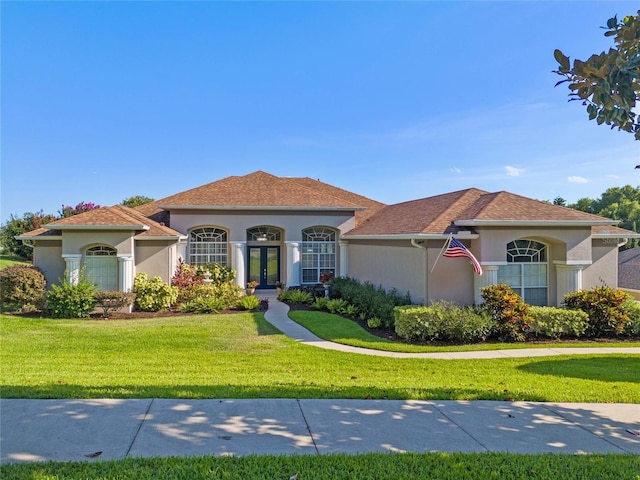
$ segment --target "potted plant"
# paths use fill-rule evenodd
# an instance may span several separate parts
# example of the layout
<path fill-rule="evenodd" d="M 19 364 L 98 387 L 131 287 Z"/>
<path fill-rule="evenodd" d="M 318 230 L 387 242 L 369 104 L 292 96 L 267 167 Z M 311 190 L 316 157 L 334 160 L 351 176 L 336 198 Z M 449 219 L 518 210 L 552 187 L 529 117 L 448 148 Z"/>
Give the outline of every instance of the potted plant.
<path fill-rule="evenodd" d="M 248 295 L 252 295 L 255 293 L 255 289 L 259 284 L 259 282 L 255 281 L 251 281 L 247 283 L 246 292 Z"/>
<path fill-rule="evenodd" d="M 333 278 L 333 274 L 327 272 L 320 274 L 320 282 L 324 285 L 322 286 L 327 286 L 327 285 L 332 278 Z"/>
<path fill-rule="evenodd" d="M 285 284 L 279 281 L 277 281 L 275 285 L 276 285 L 276 288 L 278 296 L 280 295 L 285 288 L 286 286 Z"/>

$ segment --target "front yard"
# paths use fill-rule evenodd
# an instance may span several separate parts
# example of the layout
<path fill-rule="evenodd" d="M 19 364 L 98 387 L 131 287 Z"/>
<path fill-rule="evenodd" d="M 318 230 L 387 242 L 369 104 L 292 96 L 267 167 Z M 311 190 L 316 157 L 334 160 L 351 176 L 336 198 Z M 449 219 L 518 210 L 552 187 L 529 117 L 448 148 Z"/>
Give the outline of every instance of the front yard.
<path fill-rule="evenodd" d="M 55 320 L 0 316 L 1 351 L 0 353 L 2 398 L 241 398 L 262 397 L 295 398 L 454 399 L 464 399 L 640 403 L 640 357 L 632 355 L 590 355 L 515 359 L 461 360 L 393 359 L 330 351 L 302 345 L 282 335 L 265 320 L 262 313 L 226 314 L 128 320 Z"/>

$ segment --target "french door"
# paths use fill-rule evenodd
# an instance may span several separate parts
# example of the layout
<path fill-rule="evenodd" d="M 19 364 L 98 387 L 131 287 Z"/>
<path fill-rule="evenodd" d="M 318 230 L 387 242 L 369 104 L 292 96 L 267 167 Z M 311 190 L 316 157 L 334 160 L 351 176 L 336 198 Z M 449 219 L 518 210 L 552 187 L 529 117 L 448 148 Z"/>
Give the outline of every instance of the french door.
<path fill-rule="evenodd" d="M 248 246 L 248 281 L 254 281 L 258 282 L 258 289 L 276 288 L 276 283 L 280 277 L 280 246 Z"/>

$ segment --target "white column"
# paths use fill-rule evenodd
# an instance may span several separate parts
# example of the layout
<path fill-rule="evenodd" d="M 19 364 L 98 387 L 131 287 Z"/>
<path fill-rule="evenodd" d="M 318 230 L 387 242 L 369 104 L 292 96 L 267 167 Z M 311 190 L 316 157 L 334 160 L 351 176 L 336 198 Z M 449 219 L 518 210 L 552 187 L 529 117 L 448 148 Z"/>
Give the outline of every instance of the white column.
<path fill-rule="evenodd" d="M 483 273 L 484 274 L 480 276 L 474 273 L 474 303 L 478 305 L 482 303 L 482 299 L 481 288 L 486 286 L 498 284 L 498 270 L 500 265 L 493 264 L 489 264 L 481 263 Z"/>
<path fill-rule="evenodd" d="M 553 261 L 556 268 L 556 305 L 561 305 L 565 295 L 574 291 L 582 289 L 582 270 L 589 264 L 581 263 L 570 263 L 559 261 Z"/>
<path fill-rule="evenodd" d="M 236 279 L 235 283 L 244 289 L 246 286 L 246 242 L 242 241 L 237 241 L 235 242 L 231 242 L 232 252 L 232 267 L 236 272 Z"/>
<path fill-rule="evenodd" d="M 74 285 L 78 284 L 80 270 L 80 266 L 82 255 L 78 254 L 63 254 L 62 256 L 65 261 L 66 266 L 65 267 L 66 278 L 69 284 Z"/>
<path fill-rule="evenodd" d="M 349 273 L 348 256 L 348 250 L 349 240 L 340 240 L 339 243 L 340 252 L 339 255 L 339 271 L 337 275 L 341 277 L 347 277 Z"/>
<path fill-rule="evenodd" d="M 287 278 L 286 282 L 288 286 L 298 286 L 301 284 L 300 249 L 300 242 L 285 242 L 286 250 L 286 266 Z"/>
<path fill-rule="evenodd" d="M 131 292 L 133 285 L 133 256 L 126 254 L 124 255 L 118 255 L 117 257 L 119 264 L 119 290 L 127 293 Z"/>

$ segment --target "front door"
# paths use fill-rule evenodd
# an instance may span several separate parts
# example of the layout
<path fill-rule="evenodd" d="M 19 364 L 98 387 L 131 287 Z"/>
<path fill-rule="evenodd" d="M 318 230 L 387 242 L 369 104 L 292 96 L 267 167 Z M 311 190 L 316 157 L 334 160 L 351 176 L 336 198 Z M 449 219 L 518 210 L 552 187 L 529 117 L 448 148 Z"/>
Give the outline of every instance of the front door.
<path fill-rule="evenodd" d="M 248 276 L 248 281 L 255 281 L 259 283 L 257 288 L 261 289 L 270 288 L 275 288 L 276 284 L 280 277 L 279 267 L 280 265 L 280 246 L 248 246 L 249 253 Z"/>

